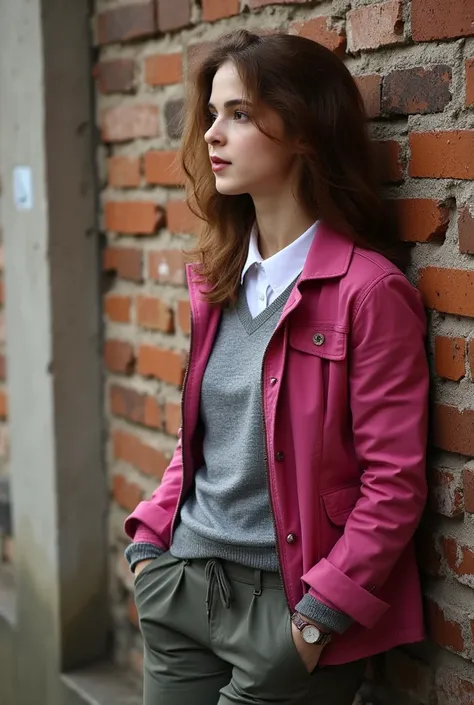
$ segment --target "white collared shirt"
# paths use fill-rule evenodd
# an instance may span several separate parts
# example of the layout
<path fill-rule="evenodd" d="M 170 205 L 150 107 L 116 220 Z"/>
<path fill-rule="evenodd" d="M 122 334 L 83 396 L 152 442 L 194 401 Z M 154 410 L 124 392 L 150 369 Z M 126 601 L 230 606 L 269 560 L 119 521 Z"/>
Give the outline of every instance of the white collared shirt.
<path fill-rule="evenodd" d="M 248 306 L 253 319 L 257 316 L 281 294 L 302 271 L 317 229 L 318 220 L 312 226 L 288 246 L 267 259 L 263 260 L 258 248 L 257 232 L 255 225 L 252 230 L 249 243 L 248 256 L 241 275 L 241 283 L 244 284 Z"/>

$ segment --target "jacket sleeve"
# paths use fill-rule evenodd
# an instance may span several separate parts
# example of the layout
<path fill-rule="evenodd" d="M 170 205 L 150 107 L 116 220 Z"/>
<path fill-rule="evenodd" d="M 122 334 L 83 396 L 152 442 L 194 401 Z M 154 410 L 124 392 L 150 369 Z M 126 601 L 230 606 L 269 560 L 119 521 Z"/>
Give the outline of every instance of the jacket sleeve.
<path fill-rule="evenodd" d="M 411 539 L 418 524 L 425 504 L 427 491 L 425 463 L 426 459 L 429 377 L 425 345 L 426 319 L 420 295 L 403 275 L 393 273 L 378 280 L 356 305 L 351 333 L 349 370 L 350 398 L 355 449 L 361 470 L 361 495 L 346 523 L 344 532 L 327 557 L 320 561 L 302 577 L 310 587 L 309 593 L 327 600 L 338 610 L 348 615 L 367 628 L 371 628 L 389 606 L 373 594 L 383 585 L 401 554 Z"/>
<path fill-rule="evenodd" d="M 156 545 L 166 551 L 169 547 L 173 520 L 178 503 L 182 484 L 181 428 L 178 434 L 178 442 L 171 461 L 164 474 L 160 485 L 154 492 L 150 500 L 140 502 L 132 514 L 127 517 L 124 525 L 125 533 L 133 540 L 156 544 Z"/>

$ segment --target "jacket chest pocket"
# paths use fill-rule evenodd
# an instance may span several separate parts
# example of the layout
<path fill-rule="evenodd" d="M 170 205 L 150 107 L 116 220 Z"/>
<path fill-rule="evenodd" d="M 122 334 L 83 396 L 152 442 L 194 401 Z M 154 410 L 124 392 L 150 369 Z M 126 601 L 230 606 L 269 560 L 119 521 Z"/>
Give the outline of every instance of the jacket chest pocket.
<path fill-rule="evenodd" d="M 290 330 L 289 337 L 289 345 L 293 349 L 311 356 L 315 356 L 323 359 L 337 361 L 345 359 L 347 355 L 347 332 L 340 326 L 326 322 L 322 323 L 315 322 L 298 325 L 293 325 Z"/>

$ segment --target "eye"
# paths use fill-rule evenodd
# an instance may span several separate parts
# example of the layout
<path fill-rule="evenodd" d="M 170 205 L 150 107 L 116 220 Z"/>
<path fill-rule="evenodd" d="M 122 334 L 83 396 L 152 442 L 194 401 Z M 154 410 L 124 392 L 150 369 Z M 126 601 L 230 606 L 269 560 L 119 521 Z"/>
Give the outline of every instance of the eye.
<path fill-rule="evenodd" d="M 206 116 L 206 122 L 210 124 L 213 124 L 217 118 L 217 115 L 209 112 Z"/>
<path fill-rule="evenodd" d="M 242 111 L 238 110 L 237 110 L 235 111 L 234 112 L 234 116 L 235 120 L 240 121 L 244 121 L 249 119 L 250 117 L 248 114 Z"/>

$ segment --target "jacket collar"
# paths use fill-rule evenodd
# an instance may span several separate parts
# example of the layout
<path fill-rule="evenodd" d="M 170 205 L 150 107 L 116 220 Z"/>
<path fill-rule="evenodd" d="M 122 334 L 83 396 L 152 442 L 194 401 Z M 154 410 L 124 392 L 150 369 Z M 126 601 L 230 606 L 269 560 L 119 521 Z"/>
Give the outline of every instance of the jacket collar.
<path fill-rule="evenodd" d="M 345 236 L 332 228 L 324 222 L 320 220 L 317 232 L 308 254 L 299 282 L 307 280 L 332 278 L 341 277 L 347 273 L 354 249 L 354 243 Z"/>

